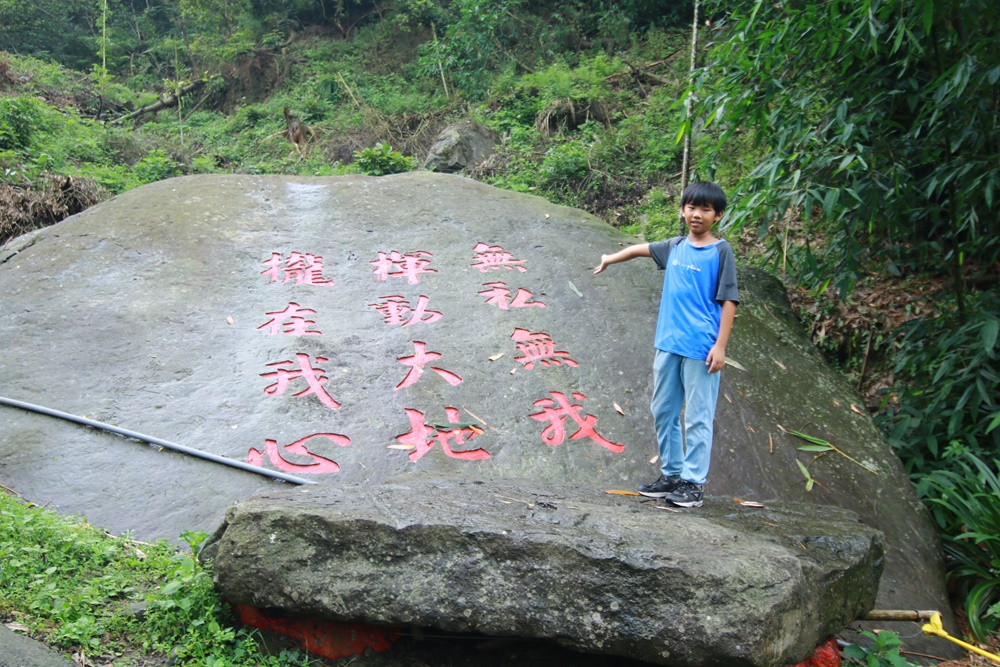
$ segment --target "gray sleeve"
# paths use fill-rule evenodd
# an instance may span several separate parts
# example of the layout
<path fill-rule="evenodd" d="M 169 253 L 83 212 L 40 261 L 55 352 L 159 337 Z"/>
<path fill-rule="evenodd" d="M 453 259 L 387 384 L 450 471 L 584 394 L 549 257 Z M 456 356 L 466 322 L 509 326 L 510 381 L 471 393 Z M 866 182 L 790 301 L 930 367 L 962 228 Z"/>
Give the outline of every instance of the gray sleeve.
<path fill-rule="evenodd" d="M 723 240 L 718 246 L 720 258 L 718 282 L 716 297 L 716 302 L 732 301 L 736 303 L 740 303 L 734 254 L 730 245 L 727 241 Z"/>
<path fill-rule="evenodd" d="M 670 252 L 677 243 L 680 237 L 676 237 L 665 241 L 654 242 L 649 244 L 650 255 L 660 270 L 665 269 Z"/>

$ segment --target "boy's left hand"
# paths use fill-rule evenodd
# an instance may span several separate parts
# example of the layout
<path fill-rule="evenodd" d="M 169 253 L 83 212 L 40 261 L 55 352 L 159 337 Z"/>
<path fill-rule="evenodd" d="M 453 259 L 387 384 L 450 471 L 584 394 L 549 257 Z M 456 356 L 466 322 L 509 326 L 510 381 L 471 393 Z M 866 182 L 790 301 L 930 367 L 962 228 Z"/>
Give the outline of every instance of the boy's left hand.
<path fill-rule="evenodd" d="M 711 374 L 721 371 L 725 364 L 725 348 L 720 348 L 717 346 L 713 346 L 708 354 L 706 361 L 706 366 L 708 366 L 708 372 Z"/>

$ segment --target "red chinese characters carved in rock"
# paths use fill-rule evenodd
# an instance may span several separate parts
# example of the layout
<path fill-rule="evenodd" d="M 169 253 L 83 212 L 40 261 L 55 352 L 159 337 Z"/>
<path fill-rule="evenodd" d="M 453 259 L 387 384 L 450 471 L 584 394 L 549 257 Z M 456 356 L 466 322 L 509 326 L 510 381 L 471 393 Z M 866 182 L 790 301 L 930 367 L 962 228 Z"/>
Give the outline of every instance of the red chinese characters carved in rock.
<path fill-rule="evenodd" d="M 323 257 L 306 253 L 292 251 L 286 263 L 282 266 L 283 258 L 280 253 L 272 253 L 271 258 L 263 262 L 265 269 L 261 274 L 269 277 L 272 282 L 293 283 L 297 285 L 334 286 L 334 279 L 324 279 L 323 274 L 324 270 Z"/>
<path fill-rule="evenodd" d="M 570 358 L 568 352 L 556 350 L 554 341 L 547 333 L 533 333 L 523 329 L 517 328 L 511 337 L 517 344 L 517 350 L 523 355 L 513 359 L 522 364 L 525 370 L 532 370 L 536 361 L 546 366 L 560 365 L 564 364 L 573 367 L 577 367 L 578 363 Z"/>
<path fill-rule="evenodd" d="M 476 254 L 471 265 L 472 268 L 475 268 L 484 273 L 492 269 L 515 269 L 520 272 L 526 272 L 525 260 L 515 259 L 511 254 L 507 252 L 500 246 L 490 246 L 486 243 L 480 242 L 472 249 Z"/>
<path fill-rule="evenodd" d="M 387 254 L 379 251 L 377 260 L 370 262 L 375 268 L 373 272 L 379 281 L 386 281 L 391 277 L 406 277 L 408 284 L 418 284 L 420 274 L 437 274 L 436 270 L 427 268 L 434 254 L 424 251 L 415 251 L 404 255 L 395 250 Z"/>
<path fill-rule="evenodd" d="M 274 383 L 266 387 L 264 391 L 268 396 L 276 396 L 285 392 L 292 380 L 302 379 L 307 384 L 306 388 L 292 395 L 298 397 L 314 394 L 321 403 L 334 410 L 340 409 L 341 405 L 327 392 L 323 386 L 329 379 L 323 368 L 313 367 L 309 354 L 297 353 L 298 368 L 294 367 L 296 362 L 289 360 L 267 364 L 269 368 L 274 368 L 274 371 L 260 374 L 264 379 L 275 379 Z M 316 363 L 326 363 L 329 358 L 317 356 Z"/>
<path fill-rule="evenodd" d="M 534 402 L 534 406 L 541 408 L 542 412 L 531 414 L 532 419 L 550 424 L 541 432 L 541 439 L 549 446 L 557 446 L 563 443 L 566 437 L 565 421 L 570 418 L 579 428 L 568 438 L 572 440 L 588 438 L 614 453 L 621 453 L 624 449 L 624 445 L 611 442 L 596 432 L 596 426 L 598 419 L 592 415 L 582 416 L 583 408 L 580 404 L 573 405 L 562 392 L 550 392 L 550 398 L 544 398 Z M 581 393 L 572 393 L 572 399 L 578 401 L 586 400 L 586 396 Z"/>
<path fill-rule="evenodd" d="M 339 464 L 332 460 L 309 451 L 306 446 L 307 441 L 314 439 L 324 439 L 339 446 L 348 446 L 352 442 L 347 436 L 331 433 L 318 433 L 306 437 L 282 447 L 287 452 L 310 458 L 313 463 L 303 464 L 292 463 L 283 458 L 279 451 L 277 440 L 265 439 L 265 450 L 261 451 L 254 448 L 250 449 L 247 455 L 247 463 L 262 467 L 265 453 L 273 466 L 284 472 L 313 474 L 334 473 L 340 470 Z"/>
<path fill-rule="evenodd" d="M 395 295 L 378 297 L 386 301 L 368 305 L 383 314 L 385 325 L 406 327 L 421 323 L 428 324 L 435 322 L 443 317 L 442 312 L 428 310 L 429 297 L 421 295 L 415 307 L 411 307 L 409 303 L 403 296 Z"/>
<path fill-rule="evenodd" d="M 400 363 L 411 368 L 402 381 L 395 387 L 395 391 L 408 387 L 417 382 L 423 373 L 425 365 L 440 358 L 442 354 L 435 352 L 427 352 L 425 342 L 414 341 L 414 355 L 397 359 Z M 452 386 L 456 386 L 462 382 L 462 378 L 451 371 L 431 366 L 432 371 L 436 373 Z"/>
<path fill-rule="evenodd" d="M 511 308 L 520 308 L 536 306 L 544 308 L 545 304 L 540 301 L 532 301 L 533 293 L 523 288 L 518 288 L 517 294 L 511 300 L 510 291 L 504 282 L 492 282 L 483 284 L 483 287 L 491 288 L 477 293 L 486 298 L 486 303 L 490 305 L 495 305 L 502 310 L 507 310 Z"/>
<path fill-rule="evenodd" d="M 490 459 L 490 454 L 484 449 L 480 448 L 469 450 L 456 450 L 451 447 L 452 440 L 456 447 L 465 444 L 466 439 L 471 440 L 482 433 L 467 426 L 461 426 L 458 422 L 460 414 L 458 409 L 449 407 L 444 409 L 449 423 L 456 425 L 450 428 L 442 428 L 442 425 L 433 426 L 424 423 L 424 414 L 418 410 L 407 408 L 405 410 L 411 426 L 410 432 L 396 436 L 396 440 L 404 444 L 413 445 L 413 451 L 408 455 L 411 461 L 416 462 L 434 447 L 437 442 L 448 457 L 466 461 Z"/>
<path fill-rule="evenodd" d="M 317 322 L 305 318 L 316 314 L 315 310 L 303 308 L 298 303 L 290 302 L 285 310 L 266 313 L 273 318 L 257 328 L 260 330 L 265 330 L 271 335 L 283 334 L 293 336 L 321 335 L 321 331 L 309 328 Z"/>

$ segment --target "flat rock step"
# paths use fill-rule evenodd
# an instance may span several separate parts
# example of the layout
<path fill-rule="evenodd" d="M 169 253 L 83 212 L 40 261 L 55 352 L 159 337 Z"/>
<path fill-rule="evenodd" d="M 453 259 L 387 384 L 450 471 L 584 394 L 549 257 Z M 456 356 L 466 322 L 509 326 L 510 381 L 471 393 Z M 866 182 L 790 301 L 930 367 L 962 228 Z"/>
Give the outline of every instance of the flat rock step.
<path fill-rule="evenodd" d="M 665 511 L 661 502 L 531 481 L 482 481 L 409 476 L 388 484 L 305 487 L 260 496 L 235 506 L 205 552 L 215 560 L 216 583 L 229 601 L 301 616 L 429 628 L 502 637 L 546 638 L 578 651 L 627 657 L 663 665 L 788 665 L 804 659 L 824 639 L 873 607 L 883 565 L 883 536 L 846 510 L 782 502 L 755 508 L 734 504 L 731 499 L 709 498 L 699 510 Z"/>

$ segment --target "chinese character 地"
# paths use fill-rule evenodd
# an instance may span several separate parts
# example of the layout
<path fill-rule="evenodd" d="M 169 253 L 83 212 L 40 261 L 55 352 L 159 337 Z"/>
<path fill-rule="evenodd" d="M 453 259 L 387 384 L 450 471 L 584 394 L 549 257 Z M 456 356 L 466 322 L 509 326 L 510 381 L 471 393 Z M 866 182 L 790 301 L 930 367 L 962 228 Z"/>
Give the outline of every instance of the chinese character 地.
<path fill-rule="evenodd" d="M 268 396 L 276 396 L 285 392 L 292 380 L 301 379 L 305 380 L 307 387 L 292 396 L 299 397 L 314 394 L 321 403 L 334 410 L 340 409 L 341 405 L 327 392 L 323 386 L 329 379 L 323 368 L 313 367 L 308 354 L 296 353 L 296 358 L 300 367 L 295 368 L 295 362 L 288 360 L 268 364 L 274 371 L 260 374 L 264 379 L 275 379 L 274 383 L 266 387 L 264 391 Z M 317 356 L 316 361 L 323 364 L 329 360 L 325 357 Z"/>
<path fill-rule="evenodd" d="M 445 412 L 448 420 L 454 427 L 447 429 L 436 428 L 424 423 L 424 414 L 418 410 L 406 408 L 405 412 L 410 422 L 411 430 L 406 433 L 396 436 L 396 440 L 404 444 L 412 445 L 413 449 L 408 456 L 412 462 L 416 462 L 434 447 L 435 442 L 441 445 L 442 450 L 448 457 L 466 461 L 490 459 L 490 454 L 483 448 L 456 451 L 449 443 L 453 440 L 456 446 L 464 445 L 466 440 L 480 436 L 481 432 L 458 424 L 460 414 L 458 408 L 446 407 Z"/>
<path fill-rule="evenodd" d="M 254 448 L 250 449 L 247 455 L 247 462 L 254 465 L 263 467 L 263 460 L 266 453 L 271 464 L 282 471 L 290 473 L 305 473 L 310 474 L 333 473 L 340 471 L 340 465 L 332 460 L 309 451 L 304 443 L 315 438 L 321 438 L 340 446 L 348 446 L 352 442 L 347 436 L 333 433 L 316 433 L 282 447 L 286 452 L 310 458 L 314 462 L 307 464 L 297 464 L 287 461 L 279 452 L 277 441 L 269 439 L 265 439 L 265 450 L 261 451 Z"/>
<path fill-rule="evenodd" d="M 582 405 L 572 405 L 564 393 L 552 391 L 549 398 L 539 399 L 532 404 L 543 411 L 528 416 L 537 421 L 550 423 L 541 432 L 541 439 L 549 446 L 558 446 L 564 442 L 566 435 L 564 422 L 569 418 L 579 427 L 570 437 L 570 440 L 589 438 L 598 444 L 614 453 L 621 453 L 624 449 L 624 445 L 611 442 L 602 437 L 595 429 L 598 419 L 592 415 L 581 416 L 583 409 Z M 586 399 L 585 395 L 576 392 L 572 394 L 573 400 L 582 401 Z"/>

